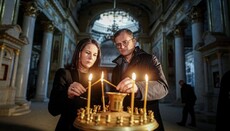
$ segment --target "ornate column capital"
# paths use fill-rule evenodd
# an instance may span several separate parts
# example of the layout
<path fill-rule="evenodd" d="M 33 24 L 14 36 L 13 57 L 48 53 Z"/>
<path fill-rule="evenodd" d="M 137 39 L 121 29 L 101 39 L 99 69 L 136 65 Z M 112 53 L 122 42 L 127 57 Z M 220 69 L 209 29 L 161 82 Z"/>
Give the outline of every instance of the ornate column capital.
<path fill-rule="evenodd" d="M 20 52 L 20 50 L 16 49 L 15 52 L 16 56 L 19 56 Z"/>
<path fill-rule="evenodd" d="M 217 58 L 220 59 L 221 59 L 221 57 L 223 53 L 219 51 L 217 53 L 216 51 Z"/>
<path fill-rule="evenodd" d="M 3 44 L 4 45 L 0 45 L 1 50 L 4 50 L 6 46 Z"/>
<path fill-rule="evenodd" d="M 184 36 L 184 28 L 186 27 L 179 25 L 177 25 L 174 30 L 174 32 L 173 30 L 174 36 L 179 37 L 180 36 Z"/>
<path fill-rule="evenodd" d="M 210 58 L 208 56 L 204 56 L 206 57 L 203 57 L 204 62 L 209 63 L 210 62 Z"/>
<path fill-rule="evenodd" d="M 198 22 L 202 22 L 203 20 L 203 16 L 202 9 L 200 7 L 194 6 L 193 6 L 190 12 L 190 15 L 189 15 L 193 23 Z"/>
<path fill-rule="evenodd" d="M 25 4 L 25 15 L 28 16 L 36 17 L 38 15 L 38 11 L 39 11 L 36 6 L 35 3 L 31 2 L 29 2 Z"/>
<path fill-rule="evenodd" d="M 43 28 L 45 32 L 53 32 L 54 31 L 54 27 L 53 22 L 49 21 L 42 21 L 42 24 L 44 28 Z"/>

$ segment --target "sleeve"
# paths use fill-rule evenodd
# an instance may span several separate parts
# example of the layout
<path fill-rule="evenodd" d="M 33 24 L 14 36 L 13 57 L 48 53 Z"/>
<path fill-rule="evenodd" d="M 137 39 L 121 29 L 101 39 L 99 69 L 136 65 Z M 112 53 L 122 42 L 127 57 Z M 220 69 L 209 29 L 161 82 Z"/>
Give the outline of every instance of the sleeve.
<path fill-rule="evenodd" d="M 56 116 L 62 113 L 63 109 L 65 106 L 66 101 L 68 101 L 67 90 L 67 89 L 69 86 L 70 85 L 68 81 L 67 82 L 68 77 L 66 71 L 63 69 L 59 69 L 55 74 L 55 76 L 52 89 L 51 92 L 49 101 L 48 106 L 48 110 L 51 115 Z"/>
<path fill-rule="evenodd" d="M 149 64 L 149 72 L 152 72 L 149 74 L 151 79 L 148 82 L 149 86 L 148 87 L 148 91 L 147 100 L 158 100 L 164 98 L 168 93 L 168 84 L 163 71 L 160 63 L 156 57 L 156 56 L 153 55 L 152 57 L 152 61 Z M 145 81 L 140 81 L 135 84 L 138 86 L 139 90 L 141 93 L 142 94 L 138 96 L 142 96 L 141 99 L 142 100 L 144 100 L 145 90 Z"/>
<path fill-rule="evenodd" d="M 160 83 L 156 81 L 149 81 L 149 85 L 148 89 L 147 100 L 158 100 L 164 98 L 168 93 L 168 88 L 163 85 Z M 146 88 L 145 85 L 145 81 L 140 81 L 142 82 L 136 82 L 136 84 L 139 89 L 139 91 L 137 93 L 136 98 L 138 98 L 142 100 L 144 100 L 145 92 Z"/>

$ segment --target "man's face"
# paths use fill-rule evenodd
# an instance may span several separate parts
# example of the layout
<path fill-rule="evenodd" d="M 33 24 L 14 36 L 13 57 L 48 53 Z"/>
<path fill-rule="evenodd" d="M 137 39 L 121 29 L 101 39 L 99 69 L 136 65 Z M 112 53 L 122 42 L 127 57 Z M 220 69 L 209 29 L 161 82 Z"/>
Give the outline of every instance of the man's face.
<path fill-rule="evenodd" d="M 127 56 L 132 55 L 132 53 L 135 48 L 136 40 L 131 36 L 125 32 L 121 32 L 115 39 L 115 45 L 120 53 L 122 55 L 126 57 Z"/>

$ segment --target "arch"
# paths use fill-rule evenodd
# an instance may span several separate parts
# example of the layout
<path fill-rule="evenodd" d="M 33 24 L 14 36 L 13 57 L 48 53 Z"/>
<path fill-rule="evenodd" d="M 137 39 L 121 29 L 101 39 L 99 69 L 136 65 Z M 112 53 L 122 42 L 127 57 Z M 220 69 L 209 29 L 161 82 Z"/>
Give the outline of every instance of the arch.
<path fill-rule="evenodd" d="M 110 39 L 110 36 L 117 30 L 123 28 L 128 28 L 132 30 L 134 32 L 139 32 L 140 30 L 140 25 L 138 20 L 131 14 L 125 10 L 121 9 L 106 9 L 95 14 L 90 21 L 87 27 L 87 32 L 91 33 L 92 37 L 93 37 L 99 41 L 102 42 L 106 40 L 106 39 Z"/>

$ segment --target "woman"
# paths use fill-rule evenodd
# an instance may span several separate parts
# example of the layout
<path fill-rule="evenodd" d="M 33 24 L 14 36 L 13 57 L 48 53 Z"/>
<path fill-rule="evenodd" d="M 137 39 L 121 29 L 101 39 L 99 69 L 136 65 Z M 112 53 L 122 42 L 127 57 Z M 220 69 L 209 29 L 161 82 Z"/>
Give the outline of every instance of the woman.
<path fill-rule="evenodd" d="M 85 38 L 78 43 L 73 56 L 71 64 L 65 67 L 66 68 L 61 68 L 56 72 L 51 93 L 49 102 L 48 107 L 49 112 L 54 116 L 61 115 L 55 130 L 60 131 L 58 130 L 65 131 L 76 130 L 73 125 L 75 119 L 77 114 L 77 110 L 81 108 L 85 108 L 87 104 L 87 99 L 86 101 L 87 95 L 88 77 L 91 72 L 93 75 L 92 84 L 100 78 L 100 73 L 98 67 L 100 60 L 100 49 L 98 43 L 94 40 L 90 38 Z M 91 99 L 91 109 L 93 105 L 102 105 L 101 98 L 101 92 L 100 81 L 95 85 L 91 88 L 91 97 L 94 99 Z"/>

